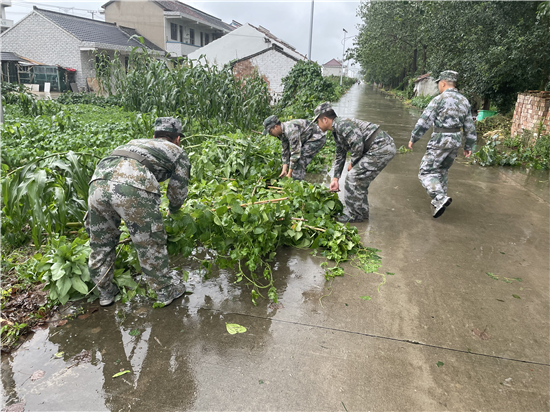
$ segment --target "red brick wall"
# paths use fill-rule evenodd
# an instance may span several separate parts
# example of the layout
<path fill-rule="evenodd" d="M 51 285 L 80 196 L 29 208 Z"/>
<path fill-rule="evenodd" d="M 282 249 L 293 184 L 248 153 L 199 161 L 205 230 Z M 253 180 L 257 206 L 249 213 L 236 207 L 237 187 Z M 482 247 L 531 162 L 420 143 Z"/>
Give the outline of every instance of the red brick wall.
<path fill-rule="evenodd" d="M 535 132 L 538 130 L 541 120 L 543 124 L 543 130 L 550 133 L 550 97 L 543 93 L 532 94 L 526 93 L 519 93 L 512 122 L 511 135 L 513 136 L 525 130 L 529 130 Z"/>

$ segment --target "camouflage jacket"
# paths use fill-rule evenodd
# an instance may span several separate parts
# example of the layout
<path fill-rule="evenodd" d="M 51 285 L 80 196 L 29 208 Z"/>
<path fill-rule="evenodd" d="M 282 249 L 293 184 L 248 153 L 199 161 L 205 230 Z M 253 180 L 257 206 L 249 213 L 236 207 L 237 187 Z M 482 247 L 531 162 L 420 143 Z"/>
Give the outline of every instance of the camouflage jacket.
<path fill-rule="evenodd" d="M 309 120 L 297 119 L 281 123 L 282 134 L 278 137 L 281 141 L 282 145 L 282 162 L 287 165 L 290 164 L 290 169 L 295 169 L 300 159 L 303 144 L 309 141 L 313 142 L 322 139 L 323 133 L 315 123 L 312 124 Z"/>
<path fill-rule="evenodd" d="M 167 189 L 167 197 L 169 201 L 169 210 L 174 213 L 181 207 L 187 197 L 191 166 L 187 154 L 178 146 L 164 139 L 136 139 L 116 148 L 117 151 L 121 149 L 137 153 L 147 158 L 153 166 L 152 171 L 138 161 L 131 158 L 116 156 L 107 156 L 100 161 L 92 177 L 91 182 L 97 180 L 107 180 L 125 184 L 160 195 L 160 182 L 170 179 Z"/>
<path fill-rule="evenodd" d="M 477 137 L 474 123 L 471 114 L 471 108 L 467 99 L 463 96 L 454 88 L 449 88 L 439 95 L 433 98 L 421 116 L 412 132 L 410 140 L 414 143 L 420 139 L 429 128 L 433 125 L 438 128 L 462 128 L 464 132 L 447 133 L 433 133 L 430 141 L 428 145 L 434 148 L 451 148 L 460 147 L 463 133 L 465 138 L 464 150 L 471 150 L 476 141 Z"/>
<path fill-rule="evenodd" d="M 334 177 L 340 178 L 346 161 L 347 152 L 351 153 L 351 163 L 353 168 L 365 154 L 365 149 L 364 144 L 368 139 L 379 127 L 379 125 L 355 119 L 345 119 L 337 117 L 333 120 L 332 127 L 332 133 L 336 146 L 336 156 L 334 164 Z M 373 142 L 369 150 L 374 150 L 381 137 L 377 137 Z"/>

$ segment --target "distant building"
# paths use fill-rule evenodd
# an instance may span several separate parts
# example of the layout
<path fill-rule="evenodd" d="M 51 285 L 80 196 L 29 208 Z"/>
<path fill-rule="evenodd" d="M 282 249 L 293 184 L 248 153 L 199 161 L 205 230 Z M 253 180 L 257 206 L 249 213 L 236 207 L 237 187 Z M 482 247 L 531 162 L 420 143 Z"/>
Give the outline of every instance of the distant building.
<path fill-rule="evenodd" d="M 203 55 L 207 62 L 222 67 L 226 65 L 230 65 L 236 77 L 246 77 L 256 70 L 267 81 L 273 102 L 277 101 L 283 90 L 282 80 L 299 60 L 306 60 L 305 56 L 296 51 L 294 47 L 272 34 L 269 30 L 261 26 L 257 27 L 247 24 L 240 26 L 217 41 L 189 54 L 189 58 L 196 59 Z"/>
<path fill-rule="evenodd" d="M 438 95 L 439 93 L 438 85 L 433 78 L 430 73 L 428 73 L 418 77 L 414 81 L 414 92 L 415 96 L 421 96 L 432 95 L 430 96 Z"/>
<path fill-rule="evenodd" d="M 340 76 L 342 72 L 342 63 L 336 59 L 332 59 L 326 63 L 322 66 L 322 75 L 325 76 L 329 76 L 333 75 L 336 76 Z M 347 71 L 345 67 L 344 70 L 344 77 L 347 73 Z"/>
<path fill-rule="evenodd" d="M 128 56 L 133 48 L 145 48 L 161 57 L 165 54 L 163 50 L 145 38 L 143 46 L 138 40 L 130 38 L 135 34 L 140 35 L 134 29 L 96 20 L 40 9 L 35 6 L 33 11 L 0 36 L 2 51 L 15 53 L 28 59 L 41 62 L 45 65 L 52 66 L 60 66 L 74 73 L 74 80 L 80 90 L 86 90 L 90 84 L 94 82 L 96 64 L 100 64 L 101 58 L 95 54 L 100 51 L 111 60 L 114 56 L 115 52 L 119 52 L 121 61 L 126 64 Z"/>
<path fill-rule="evenodd" d="M 0 32 L 3 32 L 13 26 L 13 20 L 10 20 L 6 18 L 6 13 L 5 9 L 11 6 L 12 4 L 11 0 L 2 0 L 0 1 L 1 13 L 0 28 Z"/>
<path fill-rule="evenodd" d="M 235 26 L 227 24 L 220 19 L 180 2 L 173 0 L 149 0 L 141 1 L 113 0 L 106 3 L 101 7 L 105 10 L 105 21 L 134 28 L 160 48 L 165 50 L 175 57 L 185 56 L 212 42 L 233 30 Z"/>

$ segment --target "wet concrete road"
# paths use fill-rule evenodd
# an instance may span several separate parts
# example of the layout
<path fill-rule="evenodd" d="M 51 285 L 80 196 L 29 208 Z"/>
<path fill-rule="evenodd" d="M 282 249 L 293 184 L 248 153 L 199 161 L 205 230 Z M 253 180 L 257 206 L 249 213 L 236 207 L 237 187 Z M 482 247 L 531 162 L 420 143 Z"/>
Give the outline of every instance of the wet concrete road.
<path fill-rule="evenodd" d="M 264 301 L 253 307 L 247 287 L 234 284 L 226 271 L 206 280 L 194 277 L 195 292 L 166 308 L 153 310 L 146 301 L 100 309 L 86 318 L 69 320 L 67 324 L 38 332 L 15 353 L 2 360 L 3 405 L 25 402 L 25 410 L 72 411 L 232 410 L 333 411 L 542 411 L 550 410 L 549 234 L 548 174 L 526 174 L 470 165 L 460 156 L 450 172 L 449 191 L 454 203 L 439 220 L 430 216 L 429 199 L 417 179 L 418 167 L 428 139 L 427 135 L 415 145 L 414 153 L 398 154 L 370 188 L 371 221 L 357 225 L 366 245 L 380 249 L 384 264 L 379 273 L 366 275 L 348 267 L 345 277 L 336 279 L 330 296 L 319 299 L 328 293 L 318 258 L 298 249 L 281 249 L 274 271 L 282 305 L 275 308 Z M 397 147 L 405 145 L 419 113 L 364 86 L 355 86 L 334 108 L 340 116 L 351 116 L 378 123 L 395 138 Z M 246 334 L 228 335 L 225 323 L 236 323 L 247 328 Z M 37 369 L 46 372 L 40 380 L 29 379 Z M 131 372 L 116 378 L 111 377 L 122 369 Z M 359 298 L 365 295 L 373 297 L 368 302 Z"/>

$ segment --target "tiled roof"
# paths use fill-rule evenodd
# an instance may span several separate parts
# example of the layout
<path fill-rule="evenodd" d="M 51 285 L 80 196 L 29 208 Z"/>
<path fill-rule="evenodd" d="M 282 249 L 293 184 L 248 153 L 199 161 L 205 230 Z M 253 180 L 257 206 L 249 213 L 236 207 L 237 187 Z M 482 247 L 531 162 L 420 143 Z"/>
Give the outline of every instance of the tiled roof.
<path fill-rule="evenodd" d="M 235 29 L 231 26 L 225 23 L 220 19 L 203 12 L 188 5 L 174 0 L 154 0 L 154 4 L 155 3 L 162 7 L 164 11 L 180 12 L 194 19 L 198 22 L 229 32 Z"/>
<path fill-rule="evenodd" d="M 130 39 L 131 34 L 139 34 L 133 29 L 124 28 L 127 32 L 116 26 L 116 24 L 75 16 L 34 7 L 34 10 L 54 23 L 61 28 L 70 33 L 78 39 L 85 42 L 100 43 L 119 46 L 140 47 L 144 46 L 136 39 Z M 145 43 L 148 48 L 156 50 L 163 50 L 151 42 L 145 39 Z"/>
<path fill-rule="evenodd" d="M 24 57 L 18 55 L 18 54 L 11 52 L 0 52 L 0 61 L 6 62 L 9 61 L 22 62 L 31 65 L 43 65 L 43 64 Z"/>
<path fill-rule="evenodd" d="M 342 67 L 342 64 L 338 61 L 335 59 L 331 59 L 331 60 L 323 65 L 323 67 Z"/>

